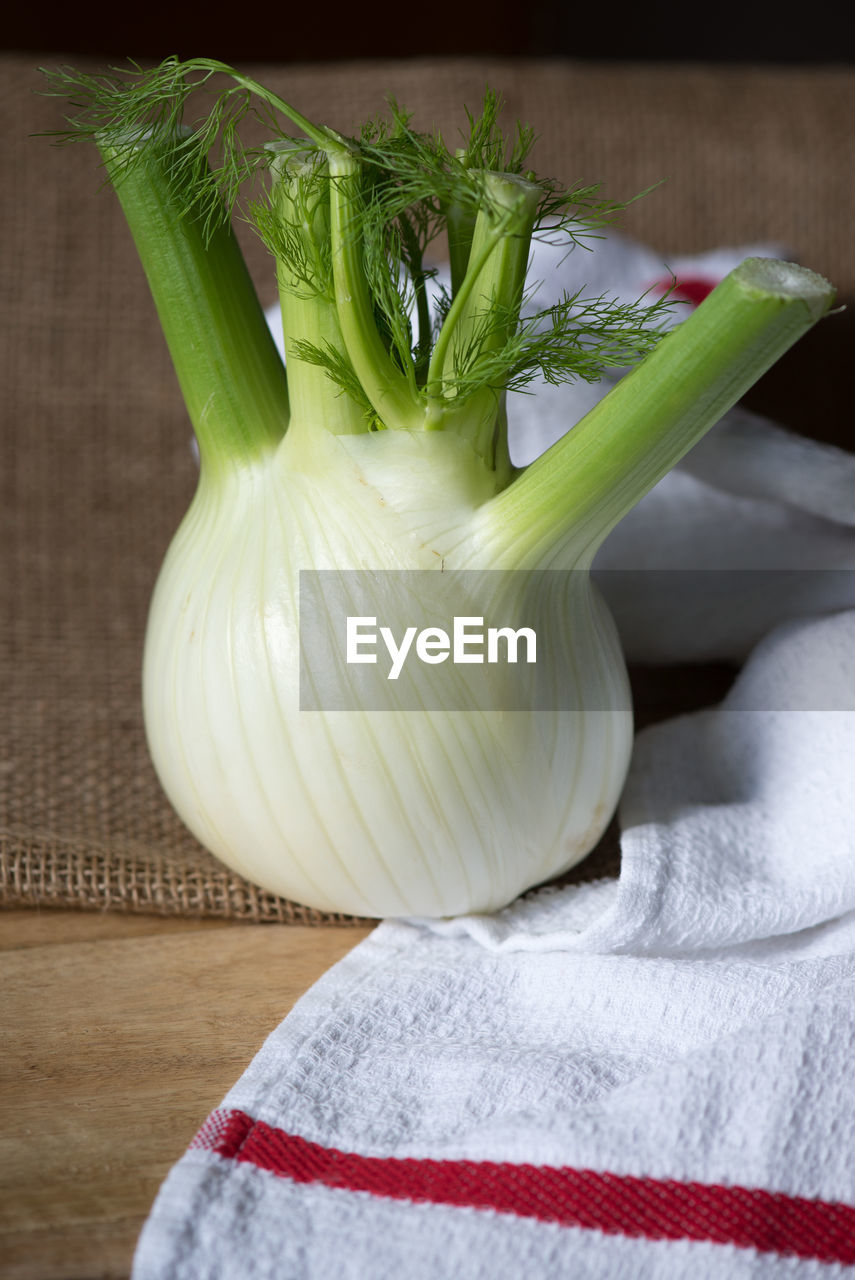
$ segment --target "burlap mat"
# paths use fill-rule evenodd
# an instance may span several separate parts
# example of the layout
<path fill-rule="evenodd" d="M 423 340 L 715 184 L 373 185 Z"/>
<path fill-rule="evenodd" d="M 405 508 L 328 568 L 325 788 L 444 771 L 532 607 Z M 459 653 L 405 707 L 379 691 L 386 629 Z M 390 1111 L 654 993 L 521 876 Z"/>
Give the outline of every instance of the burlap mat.
<path fill-rule="evenodd" d="M 113 195 L 99 189 L 97 158 L 89 147 L 58 149 L 27 135 L 58 126 L 60 107 L 40 96 L 34 58 L 6 57 L 2 62 L 3 389 L 0 620 L 0 903 L 59 905 L 306 922 L 330 919 L 264 893 L 226 871 L 196 844 L 169 809 L 148 762 L 140 716 L 139 667 L 148 599 L 161 558 L 191 496 L 195 476 L 184 410 L 138 262 Z M 476 103 L 487 81 L 505 93 L 511 118 L 519 115 L 539 128 L 538 168 L 569 181 L 603 179 L 610 193 L 622 197 L 667 177 L 668 185 L 632 209 L 626 228 L 665 250 L 693 251 L 723 243 L 772 237 L 794 246 L 849 294 L 855 293 L 855 241 L 851 234 L 855 173 L 848 161 L 855 90 L 852 72 L 585 66 L 558 63 L 416 62 L 257 69 L 257 74 L 310 115 L 346 130 L 376 111 L 386 91 L 414 109 L 418 124 L 453 127 L 459 102 Z M 263 249 L 247 235 L 247 254 L 265 305 L 275 300 L 273 278 Z M 615 831 L 580 876 L 615 868 Z"/>

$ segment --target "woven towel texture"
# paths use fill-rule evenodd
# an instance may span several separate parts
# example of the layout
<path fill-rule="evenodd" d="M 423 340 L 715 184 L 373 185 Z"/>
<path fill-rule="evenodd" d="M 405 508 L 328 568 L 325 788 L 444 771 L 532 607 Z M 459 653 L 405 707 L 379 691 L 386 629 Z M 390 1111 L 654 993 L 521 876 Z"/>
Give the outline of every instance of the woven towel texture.
<path fill-rule="evenodd" d="M 147 605 L 161 558 L 193 492 L 195 475 L 186 416 L 135 251 L 112 192 L 103 189 L 93 148 L 54 148 L 32 134 L 61 127 L 62 104 L 38 95 L 37 58 L 13 56 L 2 59 L 2 226 L 2 374 L 4 417 L 0 439 L 0 680 L 4 729 L 0 738 L 0 905 L 67 905 L 306 922 L 331 919 L 262 892 L 223 869 L 196 844 L 170 810 L 148 763 L 140 711 L 139 671 Z M 530 120 L 540 132 L 537 167 L 569 181 L 603 179 L 609 192 L 622 197 L 667 177 L 668 186 L 632 208 L 625 227 L 661 251 L 690 252 L 715 244 L 762 238 L 796 246 L 811 266 L 834 279 L 844 295 L 855 293 L 855 249 L 845 213 L 855 205 L 855 174 L 844 156 L 855 97 L 855 75 L 849 71 L 595 66 L 559 62 L 415 61 L 404 63 L 256 68 L 257 76 L 312 115 L 345 130 L 376 111 L 386 91 L 413 108 L 417 125 L 456 128 L 456 103 L 475 103 L 487 81 L 505 92 L 509 116 Z M 264 250 L 244 228 L 240 231 L 263 304 L 274 302 L 275 287 Z M 586 874 L 602 874 L 614 856 L 613 836 Z"/>

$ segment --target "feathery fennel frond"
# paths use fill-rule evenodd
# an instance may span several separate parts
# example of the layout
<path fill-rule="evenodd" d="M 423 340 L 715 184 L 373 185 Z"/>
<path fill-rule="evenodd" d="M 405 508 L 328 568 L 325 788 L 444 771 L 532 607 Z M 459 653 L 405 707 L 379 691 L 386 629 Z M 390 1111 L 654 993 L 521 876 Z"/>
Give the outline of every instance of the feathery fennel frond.
<path fill-rule="evenodd" d="M 466 108 L 469 130 L 468 135 L 463 135 L 464 146 L 458 158 L 467 168 L 476 168 L 520 174 L 536 139 L 534 129 L 517 122 L 514 138 L 510 141 L 501 130 L 500 120 L 504 105 L 503 97 L 487 86 L 481 111 L 478 116 Z"/>
<path fill-rule="evenodd" d="M 598 381 L 606 369 L 631 365 L 654 349 L 660 340 L 671 314 L 673 301 L 667 293 L 647 303 L 644 296 L 631 303 L 606 296 L 585 297 L 581 289 L 573 295 L 565 293 L 561 300 L 522 323 L 512 337 L 506 349 L 508 388 L 521 390 L 539 375 L 552 386 L 578 378 L 588 382 Z"/>
<path fill-rule="evenodd" d="M 494 305 L 483 308 L 465 341 L 453 347 L 453 366 L 447 380 L 447 392 L 462 400 L 489 386 L 495 390 L 523 391 L 539 377 L 553 386 L 577 379 L 589 382 L 597 381 L 607 369 L 628 366 L 655 348 L 671 315 L 672 299 L 666 294 L 646 303 L 644 296 L 631 303 L 607 296 L 585 297 L 581 289 L 572 295 L 567 293 L 553 305 L 530 316 L 514 327 L 512 308 Z M 497 333 L 508 335 L 498 347 L 492 340 Z"/>
<path fill-rule="evenodd" d="M 329 310 L 324 342 L 309 342 L 292 333 L 290 351 L 324 371 L 376 427 L 386 411 L 413 428 L 422 415 L 434 425 L 479 390 L 523 389 L 538 375 L 550 382 L 598 378 L 604 369 L 629 364 L 649 351 L 658 339 L 670 299 L 624 304 L 605 298 L 565 297 L 543 313 L 520 320 L 523 260 L 530 236 L 573 251 L 605 233 L 631 202 L 606 199 L 599 184 L 562 187 L 551 179 L 536 179 L 526 167 L 536 135 L 520 123 L 509 137 L 501 129 L 502 98 L 487 88 L 479 111 L 467 110 L 461 145 L 452 150 L 439 132 L 418 131 L 410 114 L 390 98 L 387 117 L 371 120 L 352 138 L 313 122 L 258 82 L 213 59 L 167 59 L 161 65 L 90 76 L 64 67 L 47 74 L 48 92 L 66 98 L 75 110 L 58 141 L 89 137 L 119 157 L 109 172 L 118 183 L 155 146 L 176 193 L 176 201 L 209 236 L 238 212 L 251 223 L 276 259 L 279 289 Z M 335 253 L 344 254 L 361 298 L 359 323 L 344 326 L 342 307 L 350 304 L 335 294 Z M 439 290 L 432 317 L 427 290 L 433 271 L 426 263 L 429 248 L 445 236 L 451 261 L 451 291 Z M 337 216 L 338 251 L 334 247 L 331 219 L 333 172 L 349 174 L 335 207 L 347 203 L 347 217 Z M 262 145 L 246 143 L 247 124 L 269 139 Z M 518 195 L 534 215 L 520 219 Z M 359 380 L 365 374 L 374 390 L 369 393 Z"/>
<path fill-rule="evenodd" d="M 249 179 L 268 162 L 264 150 L 245 145 L 242 132 L 248 119 L 258 123 L 276 140 L 289 140 L 280 117 L 307 128 L 313 144 L 338 145 L 342 141 L 334 131 L 315 125 L 254 80 L 215 60 L 200 58 L 183 61 L 171 56 L 155 68 L 143 68 L 131 60 L 129 68 L 113 68 L 103 75 L 91 75 L 65 67 L 43 72 L 47 83 L 46 94 L 64 98 L 78 111 L 67 119 L 68 129 L 51 132 L 60 144 L 86 137 L 102 146 L 106 141 L 122 160 L 115 181 L 144 159 L 141 143 L 152 141 L 170 152 L 170 174 L 176 190 L 185 197 L 187 209 L 209 227 L 224 223 L 240 204 Z"/>
<path fill-rule="evenodd" d="M 370 430 L 383 429 L 385 425 L 378 417 L 372 404 L 368 399 L 352 366 L 344 355 L 329 342 L 319 345 L 304 340 L 293 343 L 292 352 L 297 359 L 323 369 L 332 383 L 338 388 L 339 393 L 349 396 L 362 410 Z"/>
<path fill-rule="evenodd" d="M 279 265 L 279 285 L 302 297 L 325 297 L 333 301 L 332 264 L 329 231 L 329 177 L 324 156 L 315 150 L 306 150 L 305 143 L 295 139 L 280 139 L 265 146 L 265 163 L 277 175 L 273 187 L 248 205 L 249 219 Z"/>
<path fill-rule="evenodd" d="M 250 168 L 239 140 L 241 123 L 253 108 L 245 89 L 232 86 L 223 92 L 212 107 L 196 113 L 190 108 L 215 73 L 171 58 L 154 68 L 144 69 L 132 62 L 129 70 L 110 69 L 112 73 L 94 76 L 63 67 L 47 73 L 47 93 L 66 98 L 78 113 L 67 118 L 68 129 L 51 134 L 62 144 L 85 137 L 110 148 L 117 159 L 114 181 L 120 182 L 145 160 L 146 147 L 152 145 L 168 155 L 170 182 L 186 203 L 186 213 L 195 213 L 209 227 L 227 221 L 229 210 Z M 220 165 L 210 164 L 211 151 L 222 135 L 224 143 Z"/>

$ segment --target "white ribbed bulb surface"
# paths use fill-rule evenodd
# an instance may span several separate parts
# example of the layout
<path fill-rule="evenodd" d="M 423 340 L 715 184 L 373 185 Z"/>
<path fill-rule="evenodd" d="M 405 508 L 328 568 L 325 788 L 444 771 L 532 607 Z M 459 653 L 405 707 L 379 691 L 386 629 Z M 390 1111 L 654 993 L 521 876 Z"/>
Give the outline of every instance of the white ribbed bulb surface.
<path fill-rule="evenodd" d="M 299 709 L 298 591 L 300 569 L 484 569 L 484 526 L 474 513 L 492 491 L 493 477 L 456 437 L 437 433 L 344 437 L 302 434 L 294 423 L 276 452 L 215 480 L 205 477 L 167 555 L 153 598 L 144 655 L 144 712 L 152 760 L 171 803 L 201 843 L 237 872 L 272 892 L 319 909 L 374 916 L 405 915 L 440 916 L 497 909 L 523 891 L 576 863 L 593 847 L 610 819 L 625 777 L 633 731 L 626 677 L 614 626 L 584 574 L 563 575 L 564 649 L 546 656 L 558 701 L 567 704 L 567 681 L 598 690 L 594 710 L 458 711 L 308 711 Z M 468 680 L 474 668 L 463 667 L 449 678 Z"/>

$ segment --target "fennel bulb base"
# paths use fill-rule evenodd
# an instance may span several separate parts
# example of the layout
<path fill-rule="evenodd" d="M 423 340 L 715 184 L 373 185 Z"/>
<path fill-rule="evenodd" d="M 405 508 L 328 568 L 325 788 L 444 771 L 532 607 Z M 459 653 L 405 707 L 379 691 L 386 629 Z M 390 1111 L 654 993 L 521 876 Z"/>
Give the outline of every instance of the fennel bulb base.
<path fill-rule="evenodd" d="M 247 809 L 223 772 L 220 786 L 206 794 L 201 787 L 163 779 L 166 791 L 179 816 L 204 846 L 232 870 L 269 892 L 323 912 L 378 918 L 397 916 L 443 917 L 498 911 L 526 890 L 562 875 L 591 852 L 608 826 L 619 798 L 631 734 L 626 717 L 604 712 L 610 723 L 587 721 L 582 734 L 568 724 L 567 742 L 556 744 L 555 759 L 565 759 L 568 768 L 539 769 L 539 785 L 527 780 L 520 791 L 520 767 L 494 775 L 491 794 L 477 793 L 478 814 L 462 791 L 459 780 L 445 773 L 446 762 L 419 756 L 418 772 L 434 770 L 435 787 L 397 770 L 387 795 L 376 780 L 366 789 L 368 770 L 362 767 L 347 768 L 347 749 L 339 733 L 340 762 L 333 790 L 306 786 L 303 797 L 278 803 L 280 794 L 256 793 Z M 409 732 L 388 749 L 393 753 L 410 752 L 419 733 Z M 506 735 L 492 744 L 494 761 L 505 751 Z M 580 745 L 594 737 L 602 747 L 602 754 Z M 478 759 L 486 759 L 490 750 L 480 739 Z M 447 726 L 433 724 L 429 735 L 447 733 Z M 377 745 L 366 741 L 361 748 L 370 755 Z M 340 785 L 348 792 L 347 804 L 341 804 Z"/>
<path fill-rule="evenodd" d="M 411 536 L 383 497 L 383 483 L 336 442 L 325 442 L 323 504 L 311 465 L 294 466 L 287 439 L 276 453 L 215 483 L 203 480 L 167 555 L 151 603 L 143 672 L 144 716 L 151 757 L 166 794 L 182 820 L 205 847 L 236 872 L 271 892 L 322 911 L 363 916 L 445 916 L 497 910 L 527 889 L 565 872 L 594 848 L 614 812 L 628 764 L 633 729 L 628 684 L 615 627 L 586 572 L 555 575 L 546 606 L 562 620 L 556 651 L 547 654 L 545 709 L 305 710 L 300 703 L 300 568 L 365 570 L 369 585 L 383 577 L 376 570 L 433 567 L 421 581 L 437 582 L 446 544 L 456 542 L 458 564 L 477 566 L 477 545 L 465 541 L 466 520 L 482 496 L 447 509 L 447 486 L 431 494 L 419 479 L 423 517 Z M 578 709 L 564 709 L 567 683 L 578 689 Z M 471 667 L 461 667 L 452 678 L 472 685 Z M 507 592 L 519 579 L 499 574 Z M 434 447 L 430 438 L 417 441 L 419 451 Z M 426 522 L 445 521 L 438 535 Z M 371 610 L 382 615 L 384 597 Z M 339 501 L 330 505 L 330 483 Z"/>

